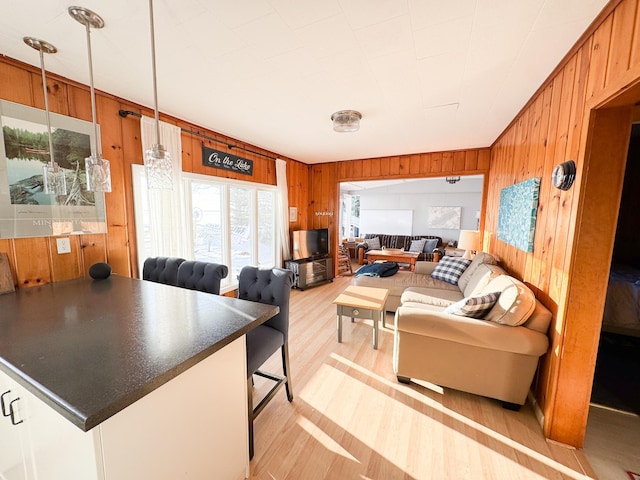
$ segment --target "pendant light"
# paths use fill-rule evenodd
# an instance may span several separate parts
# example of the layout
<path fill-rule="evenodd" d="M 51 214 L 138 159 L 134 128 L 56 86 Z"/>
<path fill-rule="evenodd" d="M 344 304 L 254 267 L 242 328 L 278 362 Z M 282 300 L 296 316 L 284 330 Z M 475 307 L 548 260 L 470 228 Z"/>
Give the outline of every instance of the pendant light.
<path fill-rule="evenodd" d="M 66 180 L 64 171 L 55 161 L 48 100 L 48 96 L 46 78 L 44 60 L 44 53 L 53 54 L 57 52 L 56 47 L 46 41 L 37 39 L 33 37 L 24 37 L 23 40 L 27 45 L 39 51 L 46 114 L 46 118 L 49 146 L 49 161 L 43 168 L 43 179 L 44 193 L 55 195 L 67 195 L 66 184 Z"/>
<path fill-rule="evenodd" d="M 102 18 L 94 12 L 85 8 L 76 6 L 72 6 L 68 8 L 69 14 L 77 21 L 86 27 L 86 33 L 88 56 L 90 88 L 92 115 L 92 120 L 95 136 L 95 144 L 90 156 L 85 159 L 85 166 L 87 186 L 87 190 L 97 192 L 112 192 L 111 179 L 110 164 L 109 160 L 102 158 L 101 151 L 101 144 L 96 117 L 96 110 L 92 60 L 91 35 L 91 27 L 96 28 L 104 28 L 104 22 Z"/>
<path fill-rule="evenodd" d="M 155 118 L 155 144 L 149 149 L 145 151 L 144 162 L 147 181 L 147 185 L 149 189 L 173 189 L 173 183 L 172 161 L 170 153 L 160 143 L 160 131 L 157 90 L 157 81 L 155 49 L 154 19 L 153 8 L 153 0 L 149 0 L 151 44 L 151 55 L 152 61 L 153 83 Z"/>

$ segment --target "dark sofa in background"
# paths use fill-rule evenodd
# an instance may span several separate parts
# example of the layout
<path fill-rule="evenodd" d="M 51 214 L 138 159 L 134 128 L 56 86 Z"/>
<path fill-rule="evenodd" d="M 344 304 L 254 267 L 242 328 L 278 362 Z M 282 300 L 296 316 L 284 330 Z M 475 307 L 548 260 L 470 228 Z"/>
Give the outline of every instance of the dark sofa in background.
<path fill-rule="evenodd" d="M 359 264 L 363 264 L 366 252 L 371 249 L 367 240 L 377 237 L 379 238 L 381 247 L 399 249 L 403 248 L 405 251 L 409 251 L 412 240 L 424 239 L 437 241 L 436 247 L 430 248 L 429 241 L 425 245 L 425 249 L 416 260 L 421 261 L 434 261 L 433 249 L 442 247 L 442 238 L 437 236 L 423 235 L 413 235 L 415 236 L 403 235 L 375 234 L 365 234 L 364 238 L 364 242 L 360 243 L 356 246 L 356 254 Z"/>

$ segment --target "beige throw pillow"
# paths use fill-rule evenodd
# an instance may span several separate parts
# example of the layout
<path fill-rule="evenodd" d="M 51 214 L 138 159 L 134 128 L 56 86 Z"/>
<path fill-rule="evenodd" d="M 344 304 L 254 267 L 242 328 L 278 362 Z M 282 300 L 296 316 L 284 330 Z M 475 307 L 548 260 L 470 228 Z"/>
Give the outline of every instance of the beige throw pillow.
<path fill-rule="evenodd" d="M 460 287 L 461 291 L 465 291 L 469 280 L 476 270 L 479 265 L 485 264 L 489 264 L 493 265 L 497 263 L 493 256 L 485 252 L 478 252 L 473 259 L 470 265 L 460 277 L 458 280 L 458 286 Z"/>
<path fill-rule="evenodd" d="M 531 290 L 523 283 L 513 277 L 506 275 L 501 275 L 490 281 L 481 293 L 501 292 L 500 296 L 497 302 L 490 312 L 485 316 L 485 320 L 492 321 L 503 325 L 516 326 L 523 324 L 531 315 L 535 309 L 536 301 L 535 296 Z"/>

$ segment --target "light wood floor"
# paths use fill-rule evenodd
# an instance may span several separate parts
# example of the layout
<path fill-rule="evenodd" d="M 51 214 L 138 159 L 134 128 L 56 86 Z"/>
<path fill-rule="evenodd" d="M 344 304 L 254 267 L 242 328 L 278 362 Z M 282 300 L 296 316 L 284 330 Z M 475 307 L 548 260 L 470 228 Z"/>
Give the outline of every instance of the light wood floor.
<path fill-rule="evenodd" d="M 372 323 L 366 321 L 344 322 L 343 343 L 337 344 L 335 307 L 331 302 L 351 281 L 351 277 L 338 277 L 332 283 L 292 293 L 289 342 L 294 400 L 288 404 L 284 391 L 280 391 L 255 422 L 255 455 L 251 463 L 252 479 L 517 479 L 571 479 L 596 478 L 583 452 L 546 441 L 530 406 L 526 404 L 519 412 L 505 411 L 497 401 L 452 390 L 400 384 L 396 381 L 392 368 L 393 315 L 387 315 L 387 329 L 381 330 L 379 350 L 372 350 Z M 281 371 L 277 354 L 268 363 L 274 372 Z M 256 399 L 266 386 L 256 379 Z"/>

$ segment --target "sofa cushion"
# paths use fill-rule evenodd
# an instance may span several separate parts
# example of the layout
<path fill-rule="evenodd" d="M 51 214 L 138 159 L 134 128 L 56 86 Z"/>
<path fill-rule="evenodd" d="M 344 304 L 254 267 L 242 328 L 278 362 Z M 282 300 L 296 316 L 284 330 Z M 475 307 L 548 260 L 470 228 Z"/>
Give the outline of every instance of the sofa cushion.
<path fill-rule="evenodd" d="M 449 283 L 453 285 L 458 285 L 458 280 L 462 274 L 470 264 L 471 260 L 458 257 L 445 256 L 439 261 L 431 275 L 435 279 L 441 280 Z"/>
<path fill-rule="evenodd" d="M 423 250 L 426 253 L 432 253 L 434 249 L 438 247 L 439 242 L 438 239 L 424 239 L 426 240 L 424 245 Z"/>
<path fill-rule="evenodd" d="M 379 237 L 375 237 L 366 240 L 367 245 L 370 250 L 378 250 L 381 248 L 380 239 Z"/>
<path fill-rule="evenodd" d="M 443 308 L 451 305 L 461 300 L 463 297 L 459 290 L 447 290 L 435 287 L 410 287 L 405 289 L 401 296 L 401 304 L 421 304 L 430 305 Z"/>
<path fill-rule="evenodd" d="M 466 317 L 479 319 L 483 318 L 493 307 L 496 303 L 500 295 L 500 292 L 493 292 L 479 296 L 467 297 L 447 307 L 443 312 Z"/>
<path fill-rule="evenodd" d="M 470 279 L 473 275 L 478 267 L 479 266 L 485 264 L 489 264 L 493 265 L 497 263 L 494 257 L 488 253 L 484 252 L 478 252 L 472 260 L 470 265 L 460 277 L 458 281 L 458 285 L 463 292 L 464 292 Z M 469 296 L 468 293 L 464 295 Z"/>
<path fill-rule="evenodd" d="M 417 240 L 411 240 L 411 242 L 409 250 L 410 252 L 414 252 L 421 253 L 427 240 L 425 239 L 419 239 Z"/>
<path fill-rule="evenodd" d="M 482 290 L 482 293 L 501 292 L 500 296 L 494 307 L 485 317 L 486 320 L 505 325 L 514 326 L 520 325 L 527 321 L 533 312 L 536 306 L 536 300 L 532 291 L 523 283 L 513 277 L 506 275 L 500 275 L 489 282 L 486 287 Z"/>
<path fill-rule="evenodd" d="M 506 273 L 502 268 L 497 265 L 481 264 L 476 267 L 474 275 L 470 277 L 465 289 L 461 289 L 465 297 L 475 296 L 480 294 L 486 285 L 492 280 L 498 276 Z M 458 285 L 460 288 L 460 280 Z"/>

